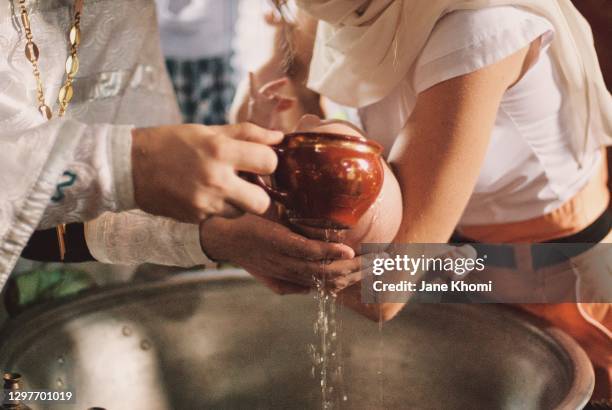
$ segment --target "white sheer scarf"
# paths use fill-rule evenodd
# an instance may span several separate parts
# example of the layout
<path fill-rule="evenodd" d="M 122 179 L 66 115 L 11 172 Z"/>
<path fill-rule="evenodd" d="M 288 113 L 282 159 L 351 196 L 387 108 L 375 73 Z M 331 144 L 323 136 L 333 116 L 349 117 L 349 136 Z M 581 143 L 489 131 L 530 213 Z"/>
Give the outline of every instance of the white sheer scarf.
<path fill-rule="evenodd" d="M 555 26 L 556 36 L 551 46 L 553 58 L 560 71 L 571 100 L 571 108 L 576 119 L 573 145 L 575 154 L 580 158 L 591 135 L 595 135 L 602 145 L 612 145 L 612 98 L 606 88 L 598 62 L 589 25 L 569 0 L 370 0 L 366 1 L 346 0 L 297 0 L 298 6 L 319 20 L 319 24 L 308 84 L 310 88 L 342 104 L 355 107 L 363 107 L 379 101 L 400 85 L 409 88 L 403 92 L 416 94 L 410 81 L 401 81 L 411 74 L 415 64 L 436 22 L 445 14 L 456 10 L 508 5 L 523 7 L 548 19 Z"/>

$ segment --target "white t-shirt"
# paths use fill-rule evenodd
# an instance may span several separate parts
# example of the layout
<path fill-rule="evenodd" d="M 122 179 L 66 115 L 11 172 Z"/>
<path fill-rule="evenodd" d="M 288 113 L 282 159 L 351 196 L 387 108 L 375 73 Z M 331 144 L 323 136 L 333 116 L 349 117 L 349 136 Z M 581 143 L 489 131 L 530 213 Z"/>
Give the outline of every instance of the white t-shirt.
<path fill-rule="evenodd" d="M 505 92 L 499 108 L 487 153 L 474 191 L 460 221 L 460 225 L 480 225 L 527 220 L 553 211 L 578 192 L 588 181 L 600 162 L 600 152 L 595 144 L 589 148 L 581 169 L 576 161 L 571 149 L 570 127 L 568 121 L 572 107 L 567 107 L 568 97 L 559 84 L 558 73 L 548 53 L 548 47 L 554 36 L 554 29 L 546 19 L 516 7 L 504 6 L 452 12 L 438 21 L 417 63 L 414 76 L 403 81 L 414 81 L 415 90 L 421 92 L 440 82 L 475 71 L 498 61 L 527 46 L 539 37 L 543 39 L 539 58 L 519 82 Z M 383 144 L 388 154 L 400 130 L 406 122 L 415 104 L 399 88 L 379 102 L 359 110 L 361 119 L 368 135 Z"/>

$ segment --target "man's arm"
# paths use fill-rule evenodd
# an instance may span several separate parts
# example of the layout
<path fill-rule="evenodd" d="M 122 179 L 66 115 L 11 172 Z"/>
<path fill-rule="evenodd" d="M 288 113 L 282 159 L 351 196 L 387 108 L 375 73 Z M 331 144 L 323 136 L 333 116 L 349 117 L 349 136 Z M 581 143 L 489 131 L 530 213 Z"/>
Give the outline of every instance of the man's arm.
<path fill-rule="evenodd" d="M 71 120 L 49 122 L 38 127 L 10 134 L 14 140 L 35 144 L 38 135 L 77 142 L 71 149 L 50 148 L 48 163 L 54 166 L 37 179 L 37 186 L 22 213 L 28 218 L 15 219 L 11 230 L 0 243 L 0 251 L 6 264 L 0 267 L 0 271 L 7 274 L 36 229 L 51 228 L 59 224 L 91 220 L 106 211 L 118 212 L 138 206 L 158 215 L 165 215 L 186 221 L 198 222 L 210 214 L 239 215 L 241 209 L 261 213 L 267 209 L 270 199 L 261 188 L 240 178 L 236 171 L 248 171 L 263 174 L 271 173 L 276 165 L 276 157 L 272 149 L 264 145 L 278 143 L 283 134 L 266 130 L 251 124 L 220 127 L 208 127 L 196 125 L 181 125 L 133 130 L 129 127 L 108 125 L 89 126 Z M 199 245 L 199 232 L 196 224 L 178 223 L 166 218 L 148 216 L 149 230 L 159 228 L 154 238 L 169 238 L 168 248 L 176 244 L 178 250 L 171 255 L 157 251 L 161 246 L 148 253 L 140 251 L 137 256 L 120 254 L 135 263 L 154 262 L 160 257 L 170 265 L 192 266 L 206 260 Z M 124 259 L 100 259 L 95 252 L 104 255 L 119 245 L 131 249 L 119 236 L 134 232 L 130 227 L 144 218 L 125 219 L 120 212 L 117 216 L 124 224 L 113 224 L 114 230 L 108 230 L 109 217 L 104 218 L 107 225 L 97 224 L 99 231 L 118 234 L 116 240 L 107 235 L 98 247 L 89 247 L 91 255 L 87 253 L 80 228 L 71 227 L 65 241 L 68 247 L 67 263 L 94 257 L 106 263 L 122 263 Z M 59 259 L 57 237 L 53 229 L 47 232 L 37 233 L 23 257 L 51 261 Z M 12 176 L 16 187 L 23 186 L 28 175 L 28 162 L 11 159 L 0 163 L 0 168 Z M 11 203 L 12 190 L 8 190 L 0 199 L 0 207 Z M 180 233 L 190 238 L 179 240 L 174 237 Z M 14 150 L 5 156 L 21 157 Z M 149 255 L 152 259 L 148 260 L 142 255 Z"/>
<path fill-rule="evenodd" d="M 31 237 L 21 256 L 27 259 L 44 262 L 57 262 L 76 263 L 92 261 L 126 265 L 136 265 L 144 263 L 152 263 L 169 266 L 178 266 L 188 268 L 199 266 L 215 267 L 216 263 L 210 260 L 201 249 L 198 226 L 179 222 L 166 218 L 150 215 L 138 210 L 120 213 L 105 213 L 96 219 L 86 223 L 67 224 L 65 237 L 66 249 L 64 260 L 60 259 L 56 229 L 38 230 Z"/>

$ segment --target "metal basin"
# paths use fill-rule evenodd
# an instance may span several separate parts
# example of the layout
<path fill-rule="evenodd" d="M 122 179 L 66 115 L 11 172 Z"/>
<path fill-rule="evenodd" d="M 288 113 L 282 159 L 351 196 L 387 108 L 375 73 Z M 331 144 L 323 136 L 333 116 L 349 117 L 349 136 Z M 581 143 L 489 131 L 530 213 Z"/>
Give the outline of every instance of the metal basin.
<path fill-rule="evenodd" d="M 165 282 L 131 285 L 98 291 L 70 301 L 31 310 L 11 322 L 0 334 L 0 366 L 23 375 L 27 389 L 68 389 L 76 392 L 77 405 L 54 406 L 50 408 L 83 409 L 95 406 L 111 409 L 320 409 L 319 382 L 311 377 L 311 363 L 305 346 L 314 340 L 312 325 L 316 307 L 312 296 L 277 296 L 242 274 L 222 275 L 184 275 Z M 344 387 L 348 395 L 347 409 L 582 409 L 593 389 L 593 371 L 584 352 L 561 331 L 536 327 L 529 319 L 508 308 L 491 305 L 413 304 L 379 332 L 379 326 L 344 309 L 340 314 L 343 329 Z M 383 370 L 382 387 L 377 372 Z"/>

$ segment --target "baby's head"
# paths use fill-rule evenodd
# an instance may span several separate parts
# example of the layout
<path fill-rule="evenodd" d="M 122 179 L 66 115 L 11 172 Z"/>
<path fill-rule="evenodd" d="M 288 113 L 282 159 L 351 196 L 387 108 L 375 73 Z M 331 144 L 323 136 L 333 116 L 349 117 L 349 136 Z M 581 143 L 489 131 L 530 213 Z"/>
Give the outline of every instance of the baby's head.
<path fill-rule="evenodd" d="M 364 133 L 356 126 L 346 121 L 340 120 L 324 120 L 315 115 L 305 114 L 300 120 L 295 128 L 294 132 L 317 132 L 347 135 L 357 137 L 361 139 L 365 139 Z"/>

